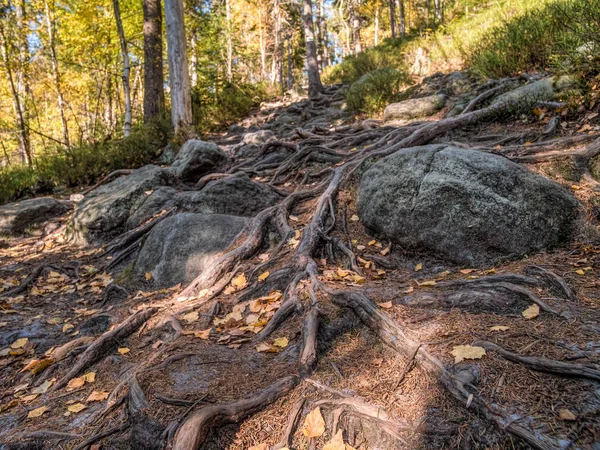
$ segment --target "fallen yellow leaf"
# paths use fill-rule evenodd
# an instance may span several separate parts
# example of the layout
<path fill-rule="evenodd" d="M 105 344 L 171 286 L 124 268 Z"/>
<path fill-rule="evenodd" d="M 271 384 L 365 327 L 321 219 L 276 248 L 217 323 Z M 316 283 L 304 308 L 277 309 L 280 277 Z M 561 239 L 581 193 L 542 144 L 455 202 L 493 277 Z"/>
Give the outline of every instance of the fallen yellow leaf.
<path fill-rule="evenodd" d="M 386 302 L 378 303 L 378 306 L 385 309 L 391 309 L 393 305 L 392 306 L 392 301 L 390 301 Z"/>
<path fill-rule="evenodd" d="M 241 273 L 241 274 L 234 278 L 233 279 L 231 283 L 232 285 L 233 286 L 239 289 L 240 289 L 246 286 L 247 282 L 247 281 L 246 277 L 244 273 Z"/>
<path fill-rule="evenodd" d="M 576 420 L 576 416 L 568 409 L 564 408 L 559 410 L 559 416 L 562 420 L 569 421 L 574 421 Z"/>
<path fill-rule="evenodd" d="M 268 444 L 262 443 L 255 446 L 249 447 L 248 450 L 268 450 L 269 448 Z"/>
<path fill-rule="evenodd" d="M 86 405 L 85 405 L 81 403 L 74 403 L 76 404 L 69 405 L 66 409 L 70 412 L 77 413 L 81 411 L 86 408 Z"/>
<path fill-rule="evenodd" d="M 350 219 L 351 222 L 358 222 L 360 220 L 358 216 L 355 214 L 351 216 Z"/>
<path fill-rule="evenodd" d="M 152 273 L 150 272 L 146 272 L 145 275 L 145 279 L 148 281 L 152 280 Z"/>
<path fill-rule="evenodd" d="M 302 433 L 308 438 L 314 438 L 319 437 L 324 434 L 325 430 L 325 423 L 321 413 L 319 407 L 317 407 L 308 414 L 306 418 L 302 427 Z"/>
<path fill-rule="evenodd" d="M 430 280 L 419 283 L 418 282 L 419 286 L 435 286 L 436 284 L 437 283 L 433 280 Z"/>
<path fill-rule="evenodd" d="M 199 338 L 202 339 L 207 340 L 209 337 L 212 328 L 211 328 L 201 331 L 194 332 L 194 335 Z"/>
<path fill-rule="evenodd" d="M 74 378 L 69 381 L 67 385 L 67 390 L 73 390 L 81 387 L 85 384 L 85 380 L 84 375 L 80 377 Z"/>
<path fill-rule="evenodd" d="M 288 346 L 289 341 L 287 337 L 282 337 L 274 340 L 273 345 L 277 347 L 284 348 Z"/>
<path fill-rule="evenodd" d="M 455 358 L 455 363 L 461 362 L 466 359 L 481 359 L 486 353 L 484 348 L 476 346 L 466 345 L 461 345 L 454 347 L 451 353 Z"/>
<path fill-rule="evenodd" d="M 94 372 L 89 372 L 85 374 L 84 373 L 83 377 L 86 382 L 90 383 L 95 381 L 96 373 Z"/>
<path fill-rule="evenodd" d="M 73 325 L 69 323 L 65 323 L 62 328 L 62 332 L 65 333 L 74 328 L 74 325 Z"/>
<path fill-rule="evenodd" d="M 199 315 L 198 311 L 193 311 L 191 312 L 186 314 L 182 316 L 183 320 L 184 320 L 188 323 L 191 323 L 198 320 L 199 316 Z"/>
<path fill-rule="evenodd" d="M 532 319 L 536 318 L 540 313 L 540 309 L 538 305 L 536 304 L 532 304 L 532 305 L 522 312 L 522 316 L 529 320 Z"/>
<path fill-rule="evenodd" d="M 39 417 L 49 410 L 50 409 L 46 406 L 43 406 L 36 409 L 32 410 L 28 413 L 28 418 L 34 418 Z"/>
<path fill-rule="evenodd" d="M 499 326 L 494 326 L 490 327 L 490 331 L 506 331 L 510 328 L 507 326 L 503 326 L 497 325 Z"/>
<path fill-rule="evenodd" d="M 258 352 L 276 353 L 280 351 L 280 349 L 274 346 L 267 343 L 261 343 L 255 347 Z"/>
<path fill-rule="evenodd" d="M 263 281 L 267 279 L 269 277 L 270 273 L 267 271 L 259 275 L 258 279 L 259 281 Z"/>
<path fill-rule="evenodd" d="M 27 345 L 28 341 L 29 342 L 28 338 L 20 338 L 13 342 L 10 347 L 13 349 L 18 349 L 22 348 Z"/>
<path fill-rule="evenodd" d="M 414 269 L 415 271 L 419 271 L 422 270 L 423 266 L 422 263 L 420 263 L 416 265 Z"/>
<path fill-rule="evenodd" d="M 117 350 L 119 354 L 124 355 L 130 352 L 130 349 L 125 347 L 121 347 Z"/>

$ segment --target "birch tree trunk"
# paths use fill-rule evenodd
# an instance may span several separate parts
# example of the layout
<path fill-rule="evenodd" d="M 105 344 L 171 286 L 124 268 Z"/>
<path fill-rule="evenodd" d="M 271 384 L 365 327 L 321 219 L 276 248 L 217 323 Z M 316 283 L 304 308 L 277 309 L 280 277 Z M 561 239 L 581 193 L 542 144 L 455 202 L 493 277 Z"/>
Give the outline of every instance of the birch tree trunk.
<path fill-rule="evenodd" d="M 379 37 L 379 7 L 378 9 L 377 7 L 375 16 L 374 33 L 374 46 L 376 46 L 378 45 Z"/>
<path fill-rule="evenodd" d="M 232 20 L 230 8 L 230 0 L 225 0 L 226 12 L 226 20 L 227 58 L 227 77 L 228 81 L 232 81 L 232 59 L 233 54 L 232 35 L 232 26 L 231 22 Z"/>
<path fill-rule="evenodd" d="M 59 68 L 58 63 L 56 49 L 54 26 L 51 11 L 47 0 L 44 1 L 46 17 L 46 21 L 49 43 L 50 53 L 56 93 L 62 127 L 63 141 L 67 147 L 71 147 L 69 136 L 68 124 L 65 112 L 65 103 L 62 91 Z"/>
<path fill-rule="evenodd" d="M 143 26 L 144 40 L 144 97 L 143 101 L 144 119 L 144 123 L 152 119 L 161 115 L 164 110 L 165 105 L 164 90 L 164 77 L 162 53 L 163 53 L 162 40 L 162 25 L 161 0 L 143 0 L 143 18 L 144 22 Z"/>
<path fill-rule="evenodd" d="M 191 105 L 190 82 L 188 67 L 187 49 L 184 20 L 183 0 L 165 0 L 165 13 L 167 32 L 168 57 L 171 100 L 171 108 L 172 122 L 176 132 L 180 130 L 180 128 L 192 125 L 192 110 Z"/>
<path fill-rule="evenodd" d="M 272 77 L 274 83 L 276 79 L 280 85 L 280 88 L 282 92 L 284 91 L 283 70 L 283 45 L 281 36 L 282 26 L 282 14 L 280 0 L 274 0 L 273 14 L 274 18 L 273 30 L 274 36 L 273 72 Z"/>
<path fill-rule="evenodd" d="M 306 58 L 308 77 L 309 88 L 308 89 L 309 98 L 317 98 L 323 91 L 323 87 L 320 78 L 316 52 L 316 48 L 313 24 L 313 17 L 312 4 L 311 0 L 303 0 L 303 23 L 306 47 Z"/>
<path fill-rule="evenodd" d="M 350 16 L 352 31 L 353 51 L 355 55 L 362 51 L 360 31 L 360 25 L 361 27 L 359 12 L 359 0 L 352 0 L 350 4 L 350 9 L 351 13 Z"/>
<path fill-rule="evenodd" d="M 123 129 L 125 137 L 129 136 L 131 132 L 132 113 L 131 104 L 130 79 L 130 66 L 127 45 L 122 24 L 120 12 L 119 1 L 117 0 L 113 0 L 113 5 L 118 34 L 120 39 L 121 51 L 123 59 L 123 70 L 122 79 L 123 85 L 125 106 L 124 115 L 124 124 Z"/>

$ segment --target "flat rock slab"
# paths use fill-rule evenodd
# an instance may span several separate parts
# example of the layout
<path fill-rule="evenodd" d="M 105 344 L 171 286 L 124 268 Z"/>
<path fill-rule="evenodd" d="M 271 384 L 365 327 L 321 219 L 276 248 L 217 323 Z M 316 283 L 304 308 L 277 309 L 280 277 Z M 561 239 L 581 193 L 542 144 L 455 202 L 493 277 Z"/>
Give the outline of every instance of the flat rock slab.
<path fill-rule="evenodd" d="M 250 217 L 255 215 L 264 209 L 281 201 L 282 197 L 269 187 L 260 183 L 253 182 L 247 175 L 243 174 L 209 182 L 204 188 L 199 191 L 184 192 L 178 195 L 176 202 L 177 207 L 182 211 L 209 214 L 221 214 Z"/>
<path fill-rule="evenodd" d="M 550 77 L 526 84 L 518 88 L 505 93 L 494 99 L 492 105 L 507 103 L 516 106 L 523 103 L 528 104 L 541 101 L 551 101 L 559 94 L 564 91 L 577 87 L 577 82 L 575 78 L 571 76 L 565 75 L 556 78 Z"/>
<path fill-rule="evenodd" d="M 101 238 L 108 237 L 124 230 L 129 219 L 146 201 L 156 188 L 169 183 L 171 177 L 168 171 L 157 166 L 149 165 L 141 168 L 126 176 L 118 178 L 107 184 L 96 189 L 87 195 L 84 200 L 78 203 L 74 213 L 69 233 L 74 241 L 80 243 L 88 243 Z"/>
<path fill-rule="evenodd" d="M 186 284 L 190 282 L 204 271 L 212 267 L 222 252 L 228 248 L 246 225 L 247 219 L 240 217 L 216 214 L 204 214 L 182 213 L 166 219 L 154 227 L 143 246 L 138 257 L 135 268 L 136 274 L 142 278 L 149 271 L 152 275 L 152 279 L 156 285 L 163 287 L 173 286 L 179 283 Z"/>
<path fill-rule="evenodd" d="M 429 116 L 434 114 L 445 106 L 447 97 L 441 94 L 437 94 L 426 97 L 411 99 L 396 103 L 391 104 L 386 107 L 384 111 L 384 121 L 398 120 Z"/>
<path fill-rule="evenodd" d="M 480 266 L 493 264 L 501 259 L 518 257 L 563 244 L 569 240 L 578 216 L 578 202 L 561 186 L 498 155 L 441 145 L 432 145 L 402 150 L 379 161 L 364 173 L 360 184 L 358 204 L 359 215 L 364 225 L 377 235 L 403 246 L 423 250 L 461 264 Z"/>
<path fill-rule="evenodd" d="M 214 171 L 219 167 L 225 165 L 228 161 L 228 156 L 216 144 L 199 140 L 188 140 L 181 148 L 171 166 L 171 170 L 175 177 L 185 181 L 196 181 L 202 176 Z"/>
<path fill-rule="evenodd" d="M 42 223 L 62 214 L 72 208 L 72 204 L 68 202 L 62 202 L 50 197 L 41 197 L 8 204 L 0 206 L 0 231 L 7 233 L 20 233 L 32 225 Z"/>

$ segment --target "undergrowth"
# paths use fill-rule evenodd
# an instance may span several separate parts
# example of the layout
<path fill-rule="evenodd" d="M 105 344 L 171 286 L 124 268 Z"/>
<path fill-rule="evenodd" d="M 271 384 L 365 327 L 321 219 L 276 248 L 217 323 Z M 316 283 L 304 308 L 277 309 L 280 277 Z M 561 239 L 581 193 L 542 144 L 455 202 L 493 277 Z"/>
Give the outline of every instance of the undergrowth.
<path fill-rule="evenodd" d="M 409 78 L 406 71 L 390 68 L 384 68 L 375 70 L 365 75 L 358 81 L 352 84 L 345 94 L 348 111 L 355 113 L 375 114 L 384 108 L 388 104 L 398 100 L 403 90 L 409 83 Z"/>
<path fill-rule="evenodd" d="M 58 147 L 41 156 L 36 157 L 33 166 L 16 165 L 0 168 L 0 204 L 22 197 L 35 194 L 52 192 L 56 187 L 71 187 L 92 183 L 114 170 L 140 167 L 153 161 L 168 142 L 171 131 L 167 120 L 161 120 L 134 128 L 129 137 L 117 140 L 108 140 L 91 143 L 69 149 Z"/>

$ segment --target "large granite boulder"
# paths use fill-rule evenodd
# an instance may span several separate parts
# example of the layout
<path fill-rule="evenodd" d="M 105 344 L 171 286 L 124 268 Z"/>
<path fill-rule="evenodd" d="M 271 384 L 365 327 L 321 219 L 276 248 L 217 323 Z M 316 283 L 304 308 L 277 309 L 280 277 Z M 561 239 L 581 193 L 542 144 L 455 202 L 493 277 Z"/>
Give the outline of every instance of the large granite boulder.
<path fill-rule="evenodd" d="M 269 130 L 261 130 L 254 132 L 245 134 L 241 142 L 246 145 L 252 144 L 255 145 L 261 145 L 265 143 L 269 140 L 275 138 L 275 134 Z"/>
<path fill-rule="evenodd" d="M 7 233 L 20 233 L 31 226 L 37 224 L 45 222 L 64 213 L 72 207 L 70 203 L 59 201 L 50 197 L 43 197 L 25 200 L 0 206 L 0 231 Z"/>
<path fill-rule="evenodd" d="M 233 176 L 209 182 L 204 188 L 199 191 L 184 192 L 179 194 L 175 202 L 178 208 L 183 211 L 208 214 L 223 214 L 248 217 L 256 215 L 262 210 L 281 201 L 282 197 L 266 185 L 254 182 L 245 174 Z"/>
<path fill-rule="evenodd" d="M 202 214 L 182 213 L 166 219 L 153 228 L 140 252 L 135 266 L 135 270 L 138 276 L 142 277 L 149 271 L 152 275 L 152 280 L 159 286 L 164 287 L 173 286 L 179 283 L 187 284 L 215 263 L 221 253 L 229 247 L 248 222 L 246 218 L 215 214 Z"/>
<path fill-rule="evenodd" d="M 69 230 L 72 240 L 79 243 L 88 243 L 99 238 L 108 237 L 124 230 L 130 217 L 144 204 L 157 187 L 168 184 L 171 178 L 168 171 L 152 165 L 148 165 L 136 170 L 132 174 L 118 178 L 109 183 L 98 188 L 87 195 L 82 201 L 77 204 Z"/>
<path fill-rule="evenodd" d="M 445 106 L 447 98 L 445 95 L 440 94 L 436 94 L 430 96 L 406 100 L 388 105 L 384 111 L 384 121 L 399 120 L 404 120 L 414 118 L 429 116 L 434 114 Z"/>
<path fill-rule="evenodd" d="M 188 140 L 182 147 L 173 162 L 171 168 L 172 173 L 178 178 L 185 181 L 195 181 L 204 175 L 214 171 L 221 166 L 227 163 L 228 159 L 227 155 L 216 144 L 199 140 Z"/>
<path fill-rule="evenodd" d="M 503 103 L 507 103 L 512 106 L 527 105 L 542 101 L 549 101 L 554 100 L 556 96 L 566 91 L 577 88 L 577 81 L 575 77 L 567 75 L 557 77 L 550 77 L 546 78 L 526 84 L 518 88 L 505 93 L 495 98 L 491 104 L 495 105 Z"/>
<path fill-rule="evenodd" d="M 153 217 L 153 216 L 167 208 L 171 207 L 174 203 L 177 195 L 177 190 L 171 187 L 161 186 L 154 190 L 145 192 L 145 197 L 142 197 L 140 201 L 136 203 L 135 208 L 131 213 L 126 223 L 126 228 L 131 229 L 135 228 Z"/>
<path fill-rule="evenodd" d="M 382 159 L 365 172 L 361 180 L 358 203 L 359 215 L 364 225 L 381 238 L 388 239 L 402 246 L 424 250 L 461 264 L 484 266 L 503 259 L 517 257 L 566 243 L 574 229 L 578 211 L 578 202 L 561 186 L 498 155 L 441 145 L 431 145 L 403 150 Z"/>

